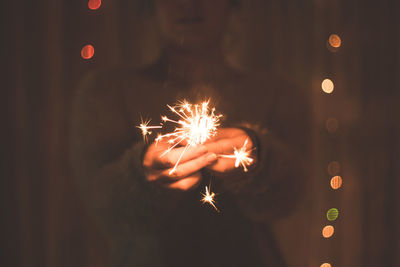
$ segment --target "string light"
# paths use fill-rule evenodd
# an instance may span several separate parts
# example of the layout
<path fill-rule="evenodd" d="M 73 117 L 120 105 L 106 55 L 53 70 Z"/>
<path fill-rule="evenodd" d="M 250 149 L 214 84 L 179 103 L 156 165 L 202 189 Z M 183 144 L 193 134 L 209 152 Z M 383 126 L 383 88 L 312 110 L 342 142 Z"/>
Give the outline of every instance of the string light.
<path fill-rule="evenodd" d="M 342 180 L 341 176 L 335 176 L 331 178 L 330 184 L 333 190 L 334 189 L 336 190 L 340 188 L 342 184 Z"/>
<path fill-rule="evenodd" d="M 329 37 L 328 41 L 330 46 L 334 48 L 339 48 L 341 45 L 341 38 L 336 34 L 331 34 Z"/>
<path fill-rule="evenodd" d="M 338 161 L 333 161 L 328 164 L 328 173 L 333 176 L 330 180 L 330 185 L 332 189 L 336 190 L 340 188 L 342 184 L 342 178 L 338 175 L 340 171 L 340 165 Z M 332 33 L 327 40 L 326 45 L 329 51 L 334 52 L 338 51 L 342 44 L 342 40 L 338 34 Z M 335 118 L 328 118 L 325 123 L 325 127 L 328 132 L 332 134 L 336 132 L 339 127 L 339 121 Z M 331 79 L 327 78 L 322 81 L 321 86 L 323 93 L 329 94 L 333 93 L 335 85 Z M 335 230 L 332 225 L 326 225 L 322 230 L 322 236 L 325 238 L 329 238 L 333 235 Z M 333 221 L 338 218 L 339 212 L 337 208 L 332 208 L 327 211 L 326 216 L 329 221 Z M 322 263 L 319 267 L 331 267 L 331 263 Z"/>
<path fill-rule="evenodd" d="M 328 79 L 324 79 L 321 85 L 322 89 L 325 93 L 330 94 L 334 91 L 334 82 L 333 84 L 332 80 Z"/>
<path fill-rule="evenodd" d="M 81 50 L 81 57 L 86 60 L 91 59 L 94 55 L 94 47 L 92 45 L 88 44 L 89 45 L 85 45 Z"/>
<path fill-rule="evenodd" d="M 92 10 L 96 10 L 100 8 L 101 4 L 101 0 L 89 0 L 88 3 L 88 8 Z"/>
<path fill-rule="evenodd" d="M 330 221 L 334 221 L 338 218 L 339 212 L 337 208 L 332 208 L 328 210 L 326 215 L 328 220 Z"/>
<path fill-rule="evenodd" d="M 334 227 L 332 225 L 328 225 L 324 227 L 322 231 L 322 234 L 324 238 L 330 238 L 334 233 Z"/>

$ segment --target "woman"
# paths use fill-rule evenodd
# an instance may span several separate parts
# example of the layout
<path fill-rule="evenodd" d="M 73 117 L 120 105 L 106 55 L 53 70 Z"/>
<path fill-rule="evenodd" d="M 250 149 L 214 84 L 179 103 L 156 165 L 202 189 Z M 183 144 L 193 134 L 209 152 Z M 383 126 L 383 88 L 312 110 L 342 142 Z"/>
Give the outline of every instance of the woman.
<path fill-rule="evenodd" d="M 73 107 L 71 142 L 71 163 L 85 202 L 112 244 L 112 266 L 285 266 L 268 228 L 270 222 L 289 213 L 295 206 L 306 178 L 303 163 L 308 156 L 309 116 L 305 97 L 288 83 L 271 75 L 239 72 L 226 63 L 221 44 L 231 11 L 238 3 L 226 0 L 162 0 L 153 2 L 164 46 L 160 57 L 154 64 L 139 70 L 127 67 L 93 73 L 86 78 L 78 91 Z M 202 145 L 193 147 L 186 151 L 176 170 L 171 171 L 183 150 L 182 146 L 161 157 L 168 145 L 167 141 L 143 143 L 142 138 L 133 124 L 141 115 L 155 120 L 166 113 L 165 105 L 184 99 L 194 102 L 208 99 L 225 118 L 216 136 Z M 235 167 L 235 160 L 217 156 L 221 154 L 232 154 L 234 147 L 241 147 L 245 141 L 255 160 L 246 173 Z M 217 192 L 217 204 L 222 212 L 218 213 L 200 204 L 201 192 L 211 183 L 211 191 Z"/>

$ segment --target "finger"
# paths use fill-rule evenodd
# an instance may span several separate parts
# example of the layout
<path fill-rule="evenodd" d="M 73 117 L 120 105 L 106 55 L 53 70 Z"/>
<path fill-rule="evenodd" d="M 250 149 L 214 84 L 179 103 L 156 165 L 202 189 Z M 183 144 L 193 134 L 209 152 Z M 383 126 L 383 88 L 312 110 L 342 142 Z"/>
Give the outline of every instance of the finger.
<path fill-rule="evenodd" d="M 152 143 L 148 148 L 143 158 L 143 166 L 147 169 L 151 169 L 155 164 L 155 163 L 158 159 L 160 154 L 164 151 L 168 149 L 168 144 L 162 140 L 161 141 L 155 142 Z"/>
<path fill-rule="evenodd" d="M 162 152 L 159 156 L 154 159 L 154 165 L 165 168 L 174 166 L 179 159 L 180 164 L 181 163 L 182 163 L 192 160 L 201 156 L 207 153 L 207 148 L 203 145 L 199 145 L 201 146 L 191 146 L 175 148 L 167 152 L 166 150 Z"/>
<path fill-rule="evenodd" d="M 247 139 L 246 149 L 249 150 L 252 148 L 252 143 L 250 139 L 245 135 L 241 135 L 236 137 L 231 138 L 218 140 L 210 143 L 204 144 L 206 147 L 208 151 L 218 154 L 228 154 L 233 153 L 235 147 L 236 148 L 241 148 L 245 143 Z"/>
<path fill-rule="evenodd" d="M 235 164 L 235 159 L 233 158 L 219 158 L 218 161 L 208 166 L 207 165 L 207 169 L 211 170 L 216 172 L 223 173 L 236 169 Z"/>
<path fill-rule="evenodd" d="M 166 177 L 160 177 L 158 174 L 158 179 L 154 179 L 154 177 L 153 180 L 148 179 L 148 181 L 159 186 L 165 187 L 166 188 L 177 189 L 186 190 L 198 184 L 201 180 L 202 176 L 200 171 L 193 173 L 186 177 L 179 180 L 173 179 Z"/>
<path fill-rule="evenodd" d="M 184 178 L 201 169 L 211 164 L 217 160 L 217 155 L 213 153 L 208 153 L 204 155 L 189 161 L 183 163 L 178 165 L 178 166 L 161 171 L 159 174 L 160 177 L 165 177 L 171 179 L 178 180 Z"/>
<path fill-rule="evenodd" d="M 217 133 L 214 137 L 210 138 L 211 141 L 216 141 L 222 139 L 233 138 L 242 135 L 246 135 L 246 134 L 242 129 L 236 128 L 221 128 L 223 129 L 219 129 Z"/>
<path fill-rule="evenodd" d="M 183 190 L 185 191 L 198 185 L 201 180 L 201 176 L 200 172 L 198 172 L 190 176 L 177 181 L 173 183 L 168 184 L 167 187 L 172 189 L 176 189 Z"/>

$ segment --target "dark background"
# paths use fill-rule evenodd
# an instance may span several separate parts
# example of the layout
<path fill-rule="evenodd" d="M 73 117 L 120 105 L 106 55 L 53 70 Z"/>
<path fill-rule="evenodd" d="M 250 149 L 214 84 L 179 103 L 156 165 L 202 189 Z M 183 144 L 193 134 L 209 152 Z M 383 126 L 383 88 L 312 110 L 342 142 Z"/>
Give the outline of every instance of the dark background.
<path fill-rule="evenodd" d="M 273 228 L 290 266 L 318 266 L 325 261 L 337 266 L 400 266 L 400 219 L 399 174 L 400 168 L 399 118 L 400 82 L 400 1 L 342 0 L 323 1 L 319 0 L 247 0 L 234 13 L 225 50 L 231 63 L 239 68 L 272 70 L 308 89 L 314 112 L 314 168 L 307 201 L 293 216 L 277 223 Z M 138 67 L 155 60 L 159 51 L 157 31 L 152 13 L 142 7 L 141 1 L 104 1 L 99 10 L 88 10 L 86 0 L 75 1 L 67 0 L 27 1 L 22 0 L 2 3 L 2 23 L 5 27 L 2 36 L 2 85 L 1 164 L 2 170 L 1 195 L 1 266 L 103 266 L 107 255 L 107 245 L 83 209 L 68 167 L 68 124 L 71 101 L 79 79 L 90 70 L 129 62 Z M 330 176 L 327 170 L 328 163 L 333 160 L 340 162 L 343 187 L 335 191 L 329 187 Z M 339 218 L 330 224 L 335 225 L 335 234 L 329 240 L 321 237 L 321 229 L 328 224 L 325 214 L 331 206 L 339 209 Z M 337 33 L 342 39 L 342 45 L 336 53 L 328 50 L 326 44 L 331 33 Z M 89 43 L 95 46 L 95 56 L 89 60 L 81 59 L 80 48 Z M 335 91 L 329 95 L 322 92 L 321 81 L 328 77 L 335 82 Z M 325 124 L 328 118 L 336 118 L 339 124 L 337 131 L 328 131 Z"/>

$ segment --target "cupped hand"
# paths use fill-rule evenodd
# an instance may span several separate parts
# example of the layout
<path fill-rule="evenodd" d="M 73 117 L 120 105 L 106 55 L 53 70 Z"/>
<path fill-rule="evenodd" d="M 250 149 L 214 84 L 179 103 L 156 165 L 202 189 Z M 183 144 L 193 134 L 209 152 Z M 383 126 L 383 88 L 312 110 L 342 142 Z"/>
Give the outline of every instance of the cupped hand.
<path fill-rule="evenodd" d="M 164 153 L 170 146 L 166 140 L 160 140 L 162 141 L 152 143 L 145 154 L 143 161 L 143 165 L 146 170 L 146 179 L 149 181 L 171 189 L 188 190 L 198 184 L 202 178 L 200 171 L 203 168 L 213 163 L 217 160 L 216 154 L 208 151 L 206 146 L 201 145 L 195 146 L 191 146 L 186 149 L 182 146 L 172 149 L 168 153 Z M 175 164 L 180 159 L 179 163 L 175 169 Z"/>
<path fill-rule="evenodd" d="M 218 160 L 214 163 L 206 167 L 207 168 L 218 173 L 225 173 L 230 172 L 237 168 L 235 165 L 237 159 L 233 158 L 225 157 L 227 155 L 231 156 L 234 155 L 234 149 L 241 149 L 245 144 L 245 151 L 249 151 L 254 150 L 252 141 L 245 131 L 239 128 L 219 128 L 217 135 L 210 140 L 203 144 L 208 151 L 214 153 L 218 155 Z M 250 156 L 253 160 L 252 164 L 255 164 L 256 159 L 254 153 L 250 153 Z M 242 166 L 237 166 L 240 168 Z"/>

